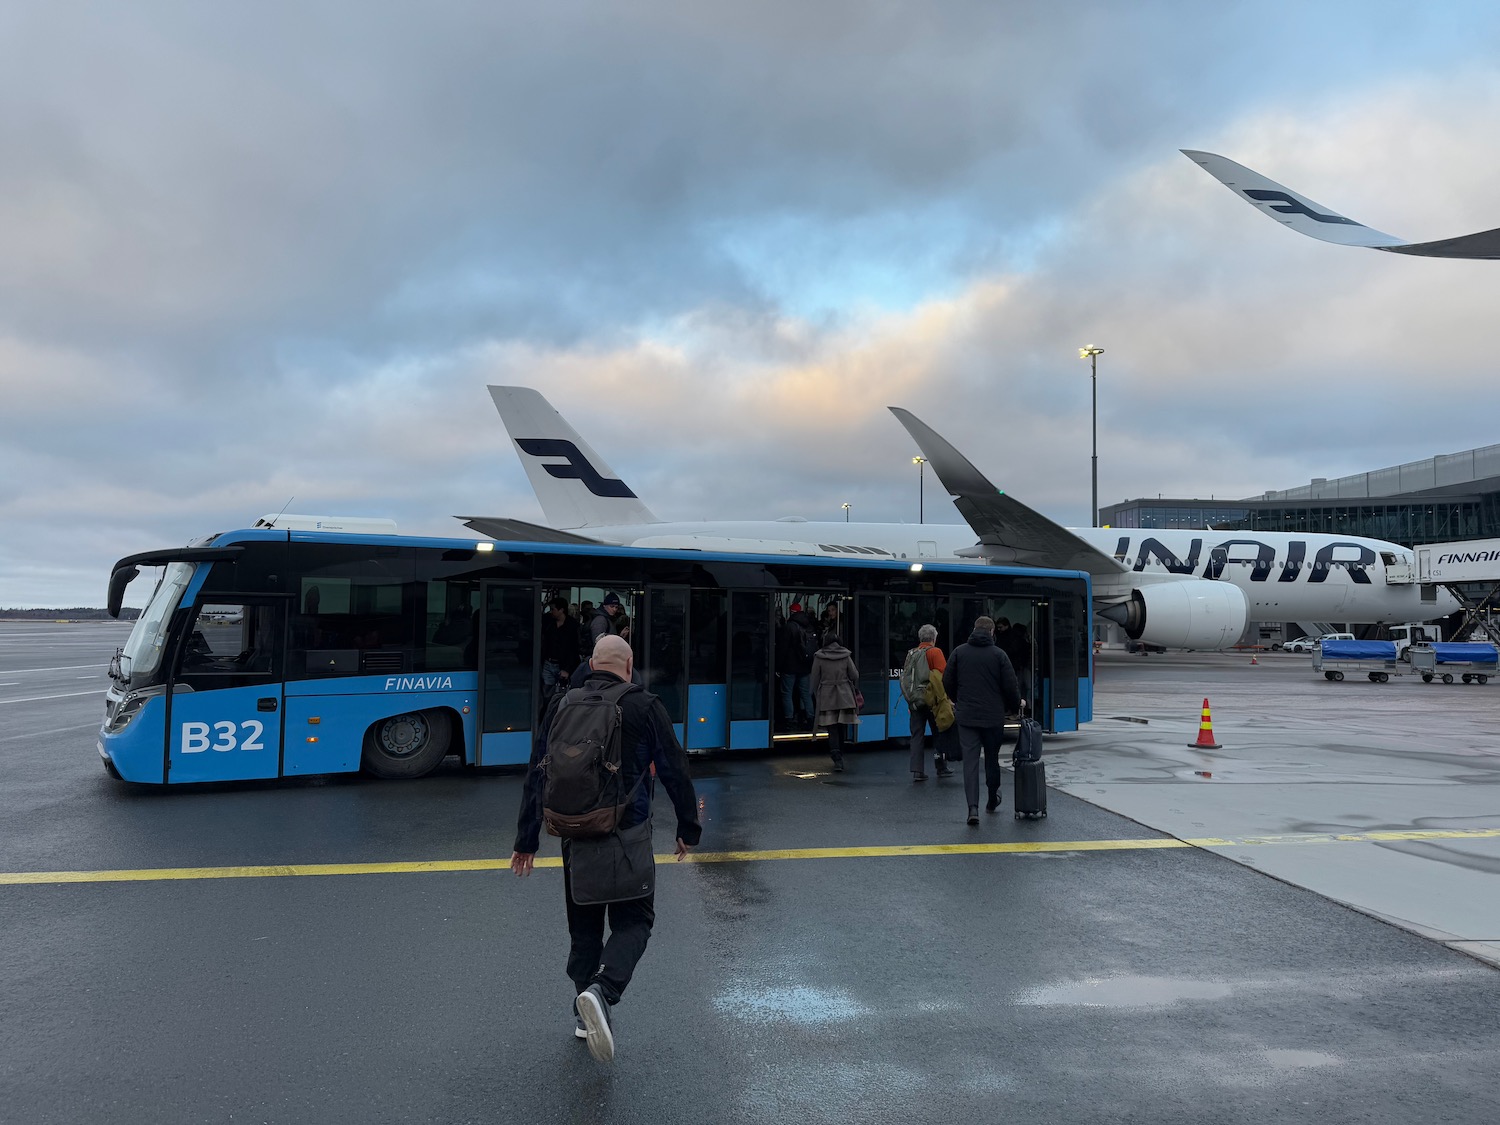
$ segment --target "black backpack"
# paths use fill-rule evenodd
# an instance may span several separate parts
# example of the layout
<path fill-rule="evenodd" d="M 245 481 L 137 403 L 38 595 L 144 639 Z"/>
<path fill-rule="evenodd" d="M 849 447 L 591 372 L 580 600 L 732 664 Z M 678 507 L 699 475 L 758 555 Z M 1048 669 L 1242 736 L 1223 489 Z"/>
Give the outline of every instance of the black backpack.
<path fill-rule="evenodd" d="M 814 658 L 821 647 L 821 643 L 816 629 L 798 624 L 801 635 L 800 642 L 800 648 L 803 656 L 810 661 Z"/>
<path fill-rule="evenodd" d="M 547 731 L 547 752 L 540 763 L 544 777 L 542 792 L 543 819 L 549 834 L 571 839 L 599 837 L 613 833 L 640 783 L 640 778 L 629 794 L 623 794 L 621 741 L 622 721 L 620 699 L 638 686 L 628 682 L 602 688 L 580 687 L 570 689 L 559 703 Z"/>

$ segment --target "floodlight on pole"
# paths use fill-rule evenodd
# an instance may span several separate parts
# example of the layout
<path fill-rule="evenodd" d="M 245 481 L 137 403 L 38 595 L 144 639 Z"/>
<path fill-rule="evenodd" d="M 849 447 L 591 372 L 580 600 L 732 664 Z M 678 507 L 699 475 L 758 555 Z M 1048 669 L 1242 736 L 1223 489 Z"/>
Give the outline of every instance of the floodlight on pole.
<path fill-rule="evenodd" d="M 1104 349 L 1091 345 L 1079 348 L 1079 357 L 1089 359 L 1091 366 L 1092 409 L 1092 489 L 1091 526 L 1099 527 L 1097 436 L 1097 356 L 1103 354 Z"/>
<path fill-rule="evenodd" d="M 919 466 L 919 524 L 924 523 L 924 479 L 926 458 L 921 456 L 913 456 L 913 462 Z"/>
<path fill-rule="evenodd" d="M 841 506 L 845 514 L 846 523 L 848 523 L 850 518 L 850 510 L 851 506 L 850 503 L 845 502 Z"/>

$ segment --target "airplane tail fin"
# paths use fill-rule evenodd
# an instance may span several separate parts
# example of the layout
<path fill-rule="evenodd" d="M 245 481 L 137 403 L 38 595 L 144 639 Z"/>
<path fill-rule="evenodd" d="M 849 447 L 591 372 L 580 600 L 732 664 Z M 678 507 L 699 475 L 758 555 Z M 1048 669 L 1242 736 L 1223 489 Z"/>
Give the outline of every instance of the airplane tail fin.
<path fill-rule="evenodd" d="M 492 385 L 488 388 L 548 521 L 556 528 L 579 528 L 661 522 L 537 390 L 526 387 Z"/>

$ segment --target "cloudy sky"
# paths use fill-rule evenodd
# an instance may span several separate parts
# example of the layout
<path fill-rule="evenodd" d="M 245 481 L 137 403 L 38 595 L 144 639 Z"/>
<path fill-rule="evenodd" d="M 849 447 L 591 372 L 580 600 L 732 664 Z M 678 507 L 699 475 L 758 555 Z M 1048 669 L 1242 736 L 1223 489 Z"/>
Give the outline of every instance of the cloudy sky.
<path fill-rule="evenodd" d="M 1376 228 L 1419 241 L 1500 226 L 1500 6 L 1473 3 L 911 2 L 356 3 L 65 3 L 0 5 L 0 607 L 101 604 L 113 559 L 244 524 L 275 510 L 391 516 L 409 533 L 458 533 L 455 513 L 542 518 L 484 386 L 516 382 L 539 387 L 663 518 L 836 518 L 916 520 L 915 448 L 885 407 L 906 405 L 961 448 L 1002 487 L 1065 524 L 1089 522 L 1089 377 L 1078 346 L 1099 344 L 1100 501 L 1158 495 L 1236 497 L 1500 441 L 1490 415 L 1500 262 L 1440 262 L 1324 245 L 1277 228 L 1178 153 L 1184 147 L 1220 152 Z M 928 478 L 928 518 L 960 522 Z"/>

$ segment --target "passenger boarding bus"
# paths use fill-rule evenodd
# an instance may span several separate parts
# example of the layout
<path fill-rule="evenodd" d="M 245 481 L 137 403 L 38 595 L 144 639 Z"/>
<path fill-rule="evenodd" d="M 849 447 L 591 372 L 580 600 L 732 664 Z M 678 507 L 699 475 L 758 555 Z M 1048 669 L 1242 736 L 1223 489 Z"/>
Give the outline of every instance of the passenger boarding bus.
<path fill-rule="evenodd" d="M 934 623 L 945 651 L 966 639 L 977 616 L 1006 617 L 1030 631 L 1032 661 L 1024 691 L 1046 730 L 1068 731 L 1091 718 L 1088 575 L 1082 573 L 967 564 L 623 548 L 570 543 L 524 543 L 251 528 L 222 533 L 184 547 L 132 555 L 115 564 L 108 607 L 117 616 L 125 590 L 144 566 L 162 568 L 148 605 L 114 660 L 98 750 L 109 773 L 128 781 L 159 784 L 255 779 L 364 770 L 382 777 L 421 777 L 451 753 L 472 767 L 525 764 L 545 701 L 540 654 L 545 605 L 556 596 L 578 605 L 618 595 L 645 688 L 660 697 L 689 752 L 793 746 L 818 735 L 779 710 L 777 635 L 794 605 L 842 636 L 860 671 L 864 704 L 850 741 L 871 742 L 908 734 L 907 709 L 898 689 L 899 670 L 921 624 Z"/>

